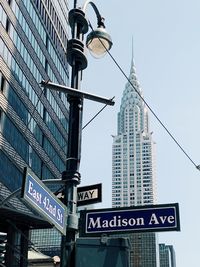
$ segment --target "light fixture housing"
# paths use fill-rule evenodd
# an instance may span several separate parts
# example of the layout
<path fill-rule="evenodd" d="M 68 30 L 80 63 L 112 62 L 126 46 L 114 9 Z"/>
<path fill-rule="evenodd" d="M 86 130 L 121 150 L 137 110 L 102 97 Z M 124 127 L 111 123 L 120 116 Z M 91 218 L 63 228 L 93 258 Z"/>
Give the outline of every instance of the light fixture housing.
<path fill-rule="evenodd" d="M 87 35 L 86 44 L 86 45 L 90 52 L 94 57 L 99 58 L 103 57 L 106 53 L 106 52 L 110 50 L 112 46 L 112 40 L 109 34 L 106 32 L 105 27 L 101 26 L 100 25 L 97 29 L 91 32 Z"/>

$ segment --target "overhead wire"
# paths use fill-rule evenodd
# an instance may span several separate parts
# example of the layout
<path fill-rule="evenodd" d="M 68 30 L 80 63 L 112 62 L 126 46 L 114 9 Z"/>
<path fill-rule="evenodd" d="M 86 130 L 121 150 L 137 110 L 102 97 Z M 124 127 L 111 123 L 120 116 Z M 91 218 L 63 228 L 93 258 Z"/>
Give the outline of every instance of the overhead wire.
<path fill-rule="evenodd" d="M 122 68 L 110 52 L 106 47 L 99 37 L 98 38 L 101 44 L 105 49 L 108 54 L 115 64 L 122 74 L 126 79 L 145 104 L 156 119 L 163 128 L 176 144 L 179 148 L 193 165 L 199 170 L 200 170 L 200 165 L 197 165 L 194 161 L 189 155 L 183 147 L 169 130 L 161 120 L 151 107 L 137 89 L 132 83 L 131 81 Z M 90 22 L 89 21 L 89 26 L 94 33 L 94 30 Z"/>
<path fill-rule="evenodd" d="M 109 104 L 105 104 L 91 119 L 82 127 L 82 131 L 83 130 L 97 117 L 108 105 Z M 116 97 L 114 97 L 109 100 L 112 100 Z"/>
<path fill-rule="evenodd" d="M 133 84 L 122 68 L 110 52 L 105 46 L 101 40 L 99 38 L 99 40 L 106 50 L 106 51 L 113 61 L 122 74 L 126 79 L 132 87 L 136 92 L 141 99 L 145 104 L 149 110 L 153 115 L 166 132 L 171 138 L 175 143 L 188 159 L 195 167 L 196 169 L 200 170 L 200 165 L 197 165 L 195 162 L 182 146 L 171 132 L 165 125 L 162 121 L 154 111 L 144 98 Z M 106 104 L 83 126 L 82 131 L 107 107 L 107 104 Z M 94 30 L 90 22 L 89 21 L 89 25 L 93 32 L 94 32 Z M 53 158 L 55 156 L 54 154 Z"/>

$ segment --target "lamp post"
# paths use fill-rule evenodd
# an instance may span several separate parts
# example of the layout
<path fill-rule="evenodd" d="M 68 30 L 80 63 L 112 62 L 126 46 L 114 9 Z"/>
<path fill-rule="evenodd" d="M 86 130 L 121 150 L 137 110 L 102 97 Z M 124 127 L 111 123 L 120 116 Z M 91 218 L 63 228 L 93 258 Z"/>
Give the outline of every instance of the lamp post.
<path fill-rule="evenodd" d="M 82 120 L 83 98 L 73 94 L 68 94 L 69 110 L 69 129 L 67 153 L 66 170 L 62 174 L 62 179 L 65 183 L 64 202 L 68 208 L 68 215 L 66 236 L 62 236 L 61 255 L 61 267 L 70 267 L 74 266 L 74 249 L 78 228 L 77 203 L 77 187 L 80 183 L 80 176 L 79 169 L 81 153 L 81 138 Z M 93 8 L 97 17 L 97 30 L 91 32 L 87 37 L 86 44 L 89 50 L 99 57 L 112 47 L 112 42 L 110 37 L 105 30 L 104 20 L 101 16 L 95 4 L 91 1 L 86 1 L 82 8 L 76 8 L 77 1 L 74 1 L 74 8 L 69 13 L 69 23 L 71 28 L 72 38 L 68 41 L 67 52 L 67 60 L 71 68 L 71 88 L 79 90 L 82 76 L 82 72 L 87 66 L 87 59 L 84 53 L 84 34 L 88 33 L 89 24 L 85 16 L 85 11 L 89 3 Z"/>

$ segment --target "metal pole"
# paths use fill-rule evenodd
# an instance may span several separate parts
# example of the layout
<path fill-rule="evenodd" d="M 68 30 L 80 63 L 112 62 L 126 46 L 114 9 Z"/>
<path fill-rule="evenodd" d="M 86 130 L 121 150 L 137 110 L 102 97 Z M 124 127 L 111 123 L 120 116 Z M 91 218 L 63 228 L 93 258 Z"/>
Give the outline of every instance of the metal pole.
<path fill-rule="evenodd" d="M 65 183 L 64 198 L 64 203 L 67 207 L 68 213 L 66 236 L 62 236 L 61 257 L 61 267 L 75 267 L 75 259 L 74 255 L 75 249 L 76 235 L 78 231 L 78 217 L 76 209 L 77 209 L 77 185 L 80 184 L 80 176 L 79 169 L 81 154 L 82 118 L 83 97 L 76 95 L 68 94 L 69 110 L 69 129 L 68 140 L 67 157 L 66 170 L 62 174 L 62 179 Z M 78 8 L 76 8 L 78 2 L 74 0 L 74 8 L 69 13 L 68 17 L 72 35 L 72 39 L 69 40 L 67 46 L 67 60 L 71 68 L 71 88 L 79 90 L 82 76 L 82 72 L 87 66 L 87 59 L 84 53 L 84 43 L 83 45 L 84 34 L 87 33 L 89 25 L 87 20 L 85 17 L 85 10 Z M 98 24 L 102 23 L 101 17 L 95 5 L 91 1 L 87 1 L 84 9 L 90 2 L 98 18 Z"/>
<path fill-rule="evenodd" d="M 78 7 L 77 6 L 77 0 L 74 0 L 74 8 Z"/>
<path fill-rule="evenodd" d="M 79 169 L 81 153 L 81 139 L 83 98 L 76 96 L 68 95 L 69 109 L 69 127 L 68 142 L 67 155 L 66 170 L 62 174 L 62 178 L 65 182 L 66 186 L 64 192 L 64 203 L 67 207 L 68 211 L 68 218 L 67 223 L 66 236 L 62 236 L 61 255 L 61 267 L 71 267 L 75 266 L 75 261 L 74 252 L 76 237 L 78 230 L 77 200 L 77 185 L 80 184 L 80 176 Z M 80 89 L 80 86 L 82 70 L 87 67 L 87 60 L 84 54 L 83 35 L 87 29 L 88 25 L 83 12 L 76 8 L 69 11 L 69 20 L 71 28 L 72 34 L 72 39 L 68 43 L 67 53 L 68 61 L 72 68 L 71 71 L 71 87 L 78 90 Z M 79 49 L 77 52 L 77 44 Z"/>
<path fill-rule="evenodd" d="M 64 249 L 62 259 L 62 267 L 69 267 L 74 266 L 73 261 L 73 253 L 76 237 L 76 233 L 78 230 L 78 219 L 76 213 L 77 190 L 77 186 L 80 182 L 80 175 L 79 170 L 80 156 L 81 136 L 81 132 L 80 132 L 82 124 L 82 100 L 78 98 L 73 97 L 69 97 L 69 102 L 70 106 L 69 111 L 69 130 L 68 145 L 67 158 L 71 159 L 67 161 L 66 168 L 66 172 L 63 173 L 63 179 L 66 180 L 65 194 L 65 198 L 64 202 L 68 209 L 68 218 L 66 235 L 63 239 L 63 243 L 62 248 Z M 72 77 L 77 84 L 77 88 L 78 90 L 79 76 L 77 72 L 72 73 Z"/>

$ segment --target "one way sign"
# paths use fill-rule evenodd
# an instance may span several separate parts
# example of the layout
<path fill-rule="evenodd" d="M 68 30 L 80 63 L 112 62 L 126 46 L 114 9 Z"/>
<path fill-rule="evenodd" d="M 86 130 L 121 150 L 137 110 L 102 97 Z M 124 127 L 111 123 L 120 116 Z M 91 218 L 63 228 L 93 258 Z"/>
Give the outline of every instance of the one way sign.
<path fill-rule="evenodd" d="M 77 196 L 77 204 L 78 206 L 82 206 L 92 204 L 97 203 L 102 201 L 102 184 L 97 184 L 93 185 L 81 187 L 78 187 Z"/>
<path fill-rule="evenodd" d="M 98 203 L 102 201 L 102 184 L 97 184 L 93 185 L 81 187 L 78 187 L 77 190 L 77 206 L 83 206 Z M 62 202 L 64 198 L 63 192 L 61 192 L 57 194 L 57 196 Z"/>

